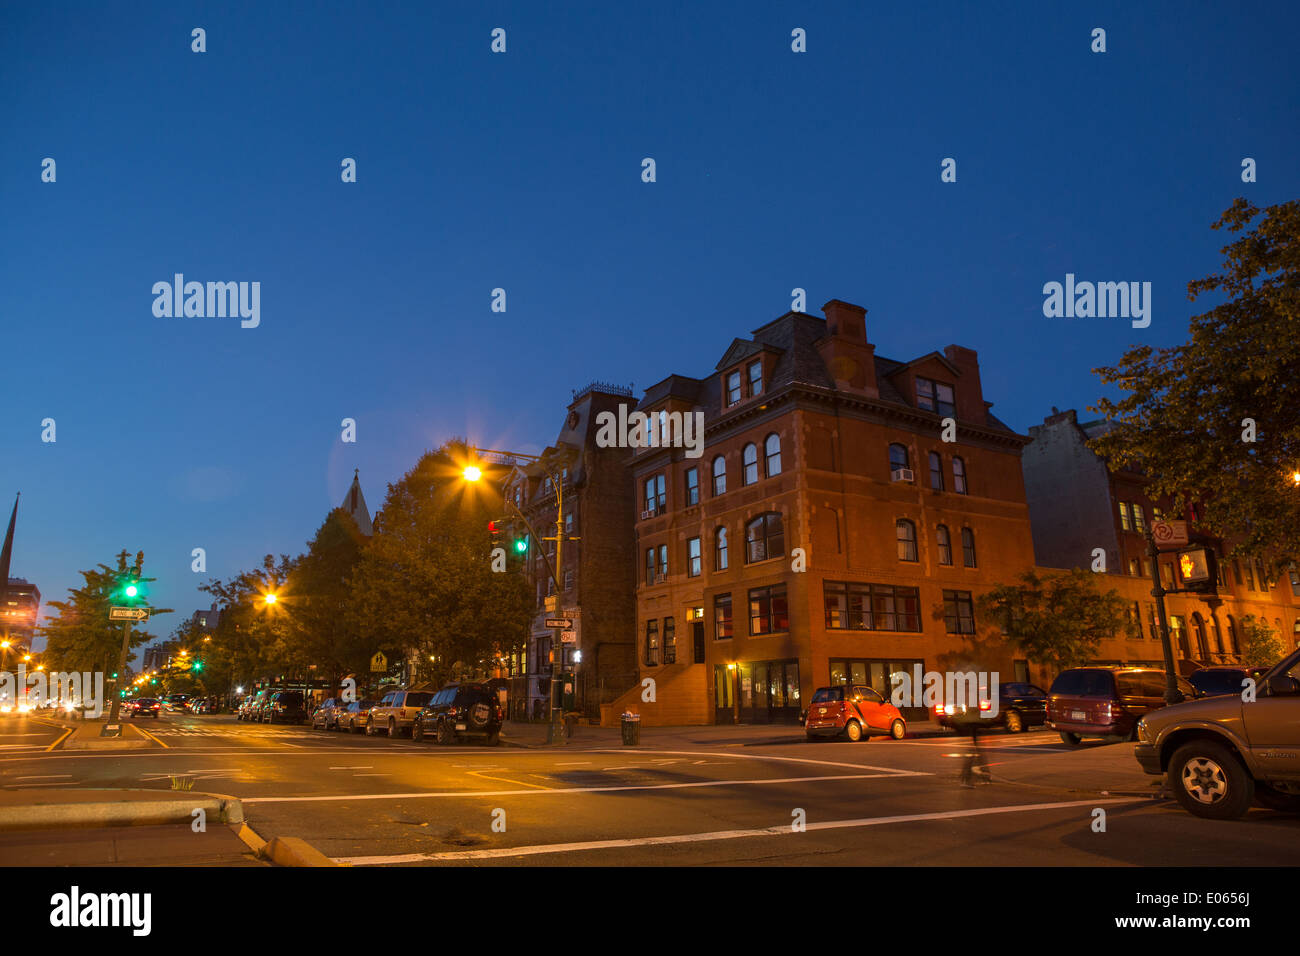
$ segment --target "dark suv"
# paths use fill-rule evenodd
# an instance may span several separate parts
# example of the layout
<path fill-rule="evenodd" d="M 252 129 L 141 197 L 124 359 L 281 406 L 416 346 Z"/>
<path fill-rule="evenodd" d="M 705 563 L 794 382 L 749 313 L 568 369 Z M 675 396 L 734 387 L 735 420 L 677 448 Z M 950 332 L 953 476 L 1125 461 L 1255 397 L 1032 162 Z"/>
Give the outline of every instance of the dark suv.
<path fill-rule="evenodd" d="M 1085 736 L 1113 740 L 1136 740 L 1136 726 L 1139 719 L 1149 712 L 1165 706 L 1166 673 L 1159 669 L 1131 667 L 1083 667 L 1064 670 L 1054 681 L 1049 692 L 1047 707 L 1047 724 L 1058 732 L 1066 744 L 1076 747 Z M 1185 678 L 1177 677 L 1179 688 L 1188 700 L 1201 695 Z"/>
<path fill-rule="evenodd" d="M 435 734 L 438 744 L 451 744 L 466 736 L 482 736 L 490 747 L 498 744 L 504 714 L 496 692 L 486 684 L 470 683 L 452 683 L 438 691 L 416 716 L 412 725 L 412 738 L 419 741 L 427 734 Z"/>
<path fill-rule="evenodd" d="M 303 694 L 298 691 L 279 691 L 272 695 L 270 699 L 261 712 L 262 722 L 273 723 L 281 722 L 299 724 L 304 722 L 308 716 L 305 707 Z"/>

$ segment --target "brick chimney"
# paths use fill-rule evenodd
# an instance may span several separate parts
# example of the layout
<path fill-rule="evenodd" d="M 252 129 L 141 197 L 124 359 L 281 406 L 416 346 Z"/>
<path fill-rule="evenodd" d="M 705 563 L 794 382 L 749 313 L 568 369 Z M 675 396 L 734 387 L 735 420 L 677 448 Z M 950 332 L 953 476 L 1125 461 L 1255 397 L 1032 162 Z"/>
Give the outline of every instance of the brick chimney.
<path fill-rule="evenodd" d="M 818 341 L 817 346 L 829 374 L 838 389 L 874 398 L 879 397 L 874 364 L 874 346 L 868 343 L 865 331 L 865 308 L 833 298 L 822 307 L 827 323 L 827 335 Z"/>
<path fill-rule="evenodd" d="M 976 350 L 954 345 L 947 345 L 944 350 L 944 355 L 958 370 L 960 374 L 956 390 L 957 417 L 962 420 L 983 424 L 987 423 L 987 406 L 983 399 L 978 357 Z"/>

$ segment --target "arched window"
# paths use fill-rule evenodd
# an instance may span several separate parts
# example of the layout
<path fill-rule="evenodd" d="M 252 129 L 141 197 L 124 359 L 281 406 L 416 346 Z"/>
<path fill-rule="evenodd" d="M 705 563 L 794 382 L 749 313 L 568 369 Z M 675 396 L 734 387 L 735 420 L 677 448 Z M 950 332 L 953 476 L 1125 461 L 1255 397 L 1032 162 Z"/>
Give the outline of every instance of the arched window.
<path fill-rule="evenodd" d="M 944 480 L 941 456 L 936 452 L 930 451 L 928 457 L 929 461 L 930 479 L 931 486 L 933 490 L 940 491 L 944 491 Z"/>
<path fill-rule="evenodd" d="M 726 493 L 726 465 L 724 457 L 720 455 L 713 459 L 712 466 L 713 490 L 713 495 L 718 496 Z"/>
<path fill-rule="evenodd" d="M 891 473 L 896 470 L 909 468 L 909 456 L 908 449 L 903 444 L 893 443 L 889 447 L 889 457 Z"/>
<path fill-rule="evenodd" d="M 758 479 L 758 453 L 756 444 L 751 443 L 744 446 L 742 457 L 742 484 L 747 486 L 756 483 Z"/>
<path fill-rule="evenodd" d="M 729 567 L 728 550 L 727 530 L 724 525 L 723 527 L 718 527 L 715 531 L 715 570 L 720 571 L 725 570 Z"/>
<path fill-rule="evenodd" d="M 964 527 L 961 532 L 962 545 L 963 549 L 963 562 L 965 567 L 972 568 L 977 567 L 974 533 L 969 527 Z"/>
<path fill-rule="evenodd" d="M 963 458 L 954 455 L 952 460 L 953 476 L 953 491 L 959 494 L 968 494 L 968 489 L 967 476 Z"/>
<path fill-rule="evenodd" d="M 914 562 L 918 561 L 916 530 L 913 522 L 906 519 L 899 519 L 896 523 L 896 530 L 898 557 L 899 561 Z"/>
<path fill-rule="evenodd" d="M 1236 621 L 1232 615 L 1227 615 L 1228 631 L 1228 653 L 1235 655 L 1239 653 L 1239 633 L 1237 629 Z"/>
<path fill-rule="evenodd" d="M 1210 628 L 1215 651 L 1219 655 L 1225 655 L 1225 650 L 1221 630 L 1216 616 L 1210 619 Z"/>
<path fill-rule="evenodd" d="M 773 477 L 780 474 L 782 470 L 780 440 L 779 435 L 772 433 L 765 440 L 765 471 L 766 477 Z"/>
<path fill-rule="evenodd" d="M 758 516 L 746 524 L 746 563 L 754 563 L 785 555 L 784 541 L 783 518 L 779 512 L 770 512 Z"/>
<path fill-rule="evenodd" d="M 1209 661 L 1209 647 L 1203 618 L 1199 612 L 1194 612 L 1192 616 L 1192 623 L 1195 635 L 1199 659 L 1203 662 Z"/>
<path fill-rule="evenodd" d="M 946 526 L 941 524 L 937 528 L 937 540 L 939 556 L 939 564 L 944 565 L 951 566 L 953 561 L 950 532 Z"/>

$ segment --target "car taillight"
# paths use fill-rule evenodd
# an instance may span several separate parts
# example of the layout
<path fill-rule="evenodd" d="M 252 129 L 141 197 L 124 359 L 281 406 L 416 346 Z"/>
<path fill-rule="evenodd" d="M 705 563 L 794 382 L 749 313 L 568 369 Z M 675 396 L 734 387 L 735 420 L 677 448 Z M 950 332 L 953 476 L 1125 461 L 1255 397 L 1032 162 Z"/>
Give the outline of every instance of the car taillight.
<path fill-rule="evenodd" d="M 1112 717 L 1112 703 L 1108 701 L 1100 704 L 1100 715 L 1103 720 L 1110 720 Z"/>
<path fill-rule="evenodd" d="M 982 711 L 987 711 L 991 709 L 991 701 L 987 700 L 981 700 L 979 704 L 979 709 Z"/>
<path fill-rule="evenodd" d="M 947 704 L 942 707 L 943 713 L 950 716 L 955 715 L 956 711 L 956 706 L 952 704 Z"/>
<path fill-rule="evenodd" d="M 456 707 L 453 706 L 448 708 L 448 716 L 455 717 L 458 712 Z"/>

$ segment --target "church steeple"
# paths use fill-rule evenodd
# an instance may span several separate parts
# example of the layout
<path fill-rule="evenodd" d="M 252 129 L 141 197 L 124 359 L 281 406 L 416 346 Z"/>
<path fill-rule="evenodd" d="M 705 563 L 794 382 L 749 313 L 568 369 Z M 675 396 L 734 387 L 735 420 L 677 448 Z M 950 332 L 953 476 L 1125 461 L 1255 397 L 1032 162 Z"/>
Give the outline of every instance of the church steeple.
<path fill-rule="evenodd" d="M 373 528 L 370 514 L 366 505 L 359 481 L 359 469 L 355 469 L 353 481 L 340 507 L 352 516 L 362 534 L 368 537 L 373 535 Z"/>

